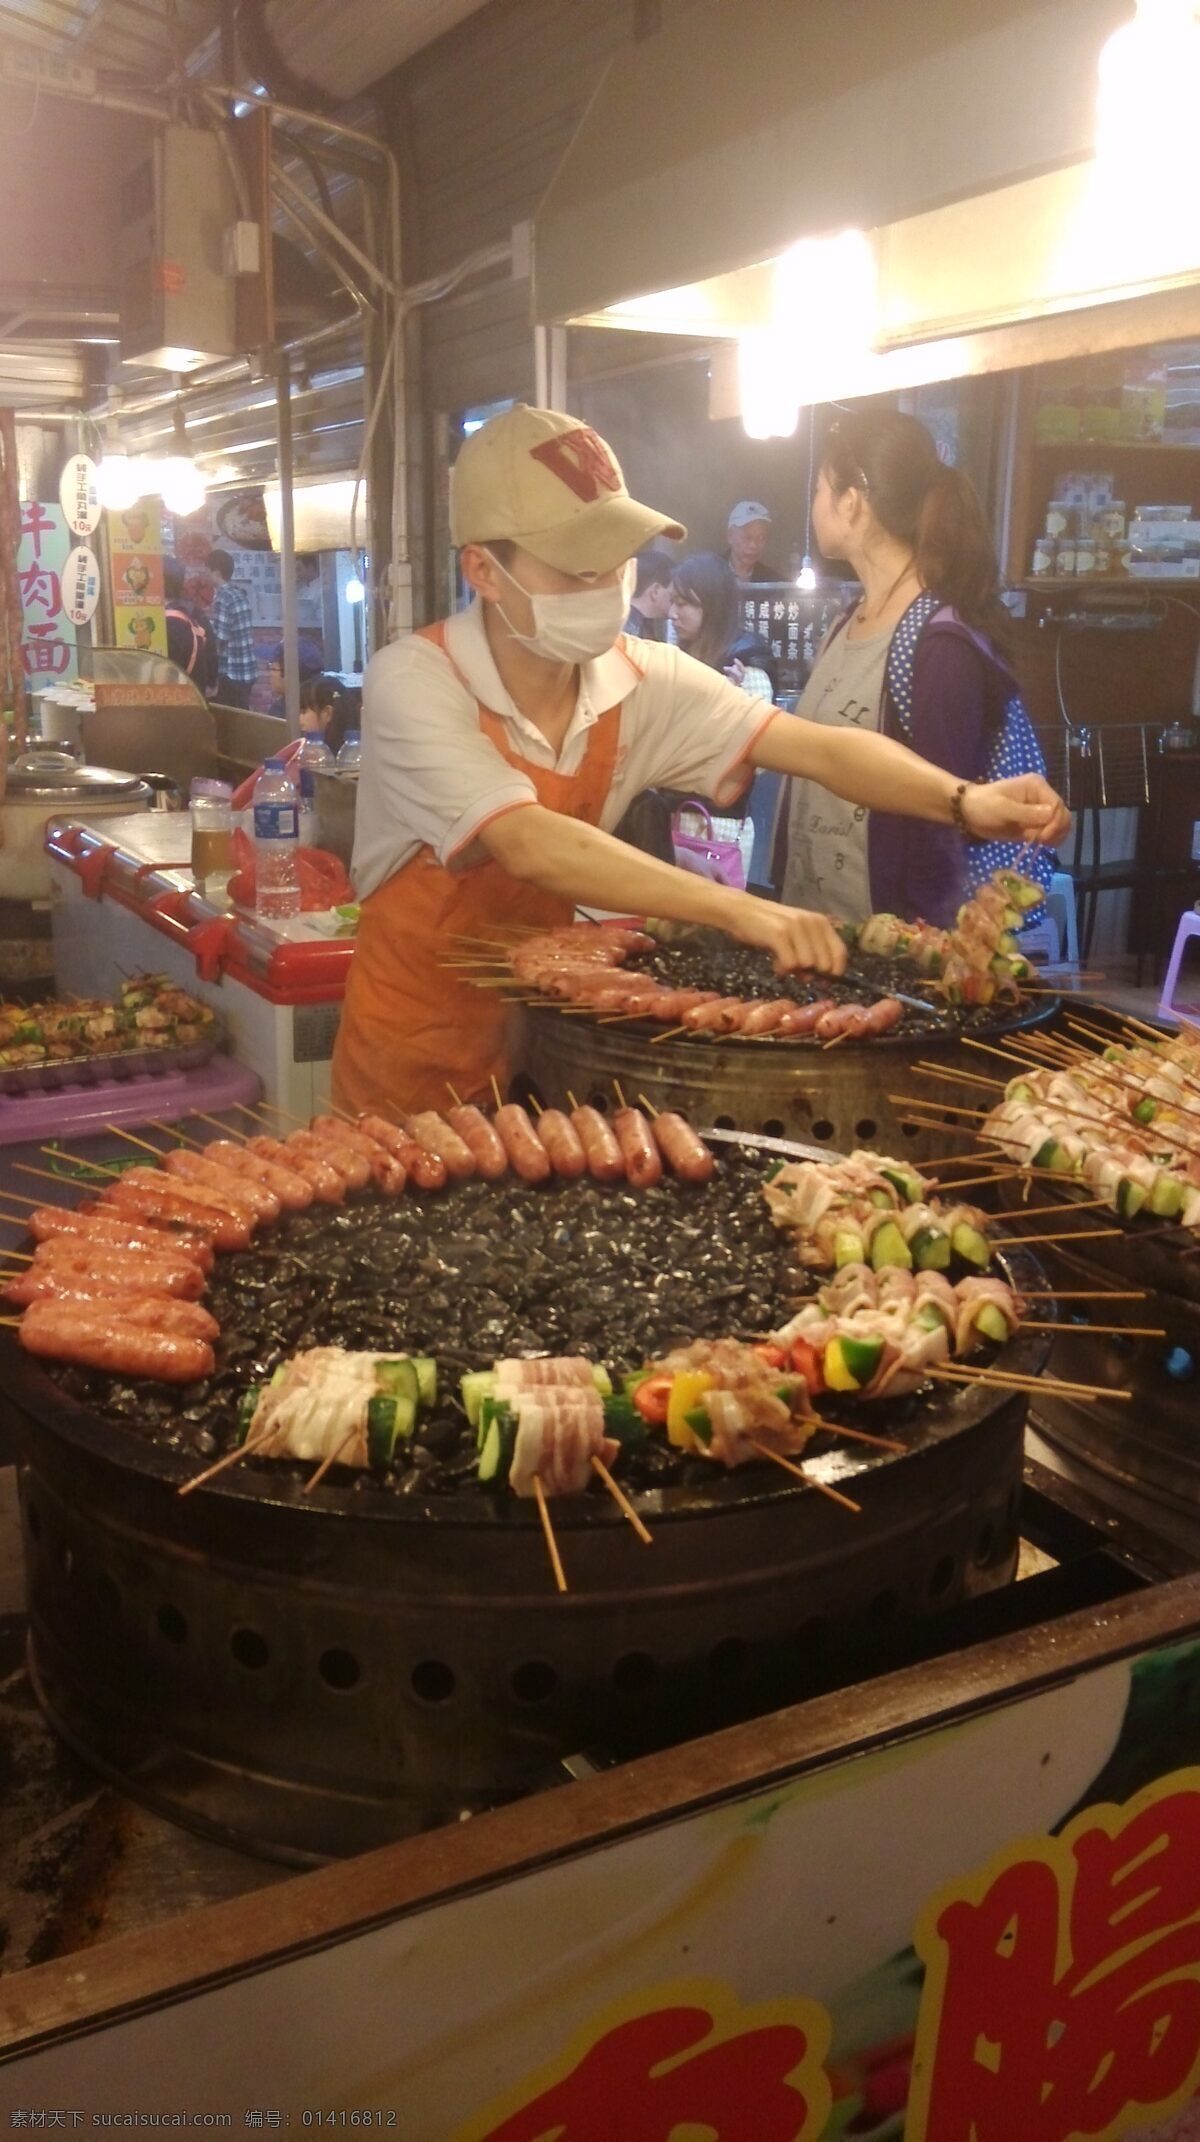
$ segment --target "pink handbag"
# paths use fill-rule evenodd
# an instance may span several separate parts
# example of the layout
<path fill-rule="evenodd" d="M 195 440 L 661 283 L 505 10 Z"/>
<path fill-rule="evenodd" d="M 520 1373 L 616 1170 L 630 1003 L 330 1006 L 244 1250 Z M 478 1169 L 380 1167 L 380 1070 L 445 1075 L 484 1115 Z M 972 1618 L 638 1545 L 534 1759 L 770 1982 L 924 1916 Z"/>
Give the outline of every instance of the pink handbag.
<path fill-rule="evenodd" d="M 720 837 L 715 832 L 711 815 L 702 804 L 689 802 L 677 808 L 672 817 L 672 842 L 676 865 L 733 889 L 745 890 L 746 882 L 742 851 L 738 842 Z"/>

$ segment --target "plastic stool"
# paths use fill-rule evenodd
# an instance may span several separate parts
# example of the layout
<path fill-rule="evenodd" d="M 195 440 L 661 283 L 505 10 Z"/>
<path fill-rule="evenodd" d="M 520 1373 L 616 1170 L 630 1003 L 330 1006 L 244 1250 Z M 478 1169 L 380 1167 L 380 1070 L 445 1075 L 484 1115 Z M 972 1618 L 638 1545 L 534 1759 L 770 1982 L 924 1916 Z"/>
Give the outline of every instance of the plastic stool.
<path fill-rule="evenodd" d="M 1183 911 L 1178 925 L 1159 1004 L 1159 1016 L 1165 1018 L 1196 1017 L 1198 1008 L 1194 1003 L 1175 1004 L 1174 997 L 1185 948 L 1190 939 L 1200 936 L 1200 914 L 1191 908 Z"/>
<path fill-rule="evenodd" d="M 1052 877 L 1046 904 L 1053 909 L 1056 902 L 1062 904 L 1062 917 L 1059 927 L 1060 942 L 1065 940 L 1067 964 L 1078 967 L 1080 958 L 1074 880 L 1069 872 L 1055 872 Z"/>
<path fill-rule="evenodd" d="M 1058 923 L 1046 904 L 1039 921 L 1025 925 L 1020 934 L 1019 944 L 1021 957 L 1044 961 L 1052 966 L 1060 963 L 1061 947 Z"/>

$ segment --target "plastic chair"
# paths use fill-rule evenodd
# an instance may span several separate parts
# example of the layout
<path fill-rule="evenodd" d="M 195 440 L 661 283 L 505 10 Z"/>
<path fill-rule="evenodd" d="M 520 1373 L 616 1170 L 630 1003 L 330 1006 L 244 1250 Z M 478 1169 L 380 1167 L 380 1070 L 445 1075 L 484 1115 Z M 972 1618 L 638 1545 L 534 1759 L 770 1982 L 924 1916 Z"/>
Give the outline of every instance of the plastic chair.
<path fill-rule="evenodd" d="M 1065 944 L 1067 964 L 1079 966 L 1080 954 L 1074 879 L 1069 872 L 1060 871 L 1053 874 L 1047 900 L 1047 905 L 1058 924 L 1060 943 Z M 1061 920 L 1057 910 L 1060 905 L 1062 910 Z"/>
<path fill-rule="evenodd" d="M 1020 935 L 1020 950 L 1023 957 L 1044 961 L 1052 966 L 1060 963 L 1061 945 L 1058 922 L 1046 906 L 1037 922 L 1026 924 Z"/>
<path fill-rule="evenodd" d="M 1167 1019 L 1177 1019 L 1182 1016 L 1194 1019 L 1200 1016 L 1200 1005 L 1191 1000 L 1176 1005 L 1175 993 L 1187 944 L 1192 938 L 1200 937 L 1200 914 L 1190 907 L 1180 917 L 1158 1007 L 1160 1016 Z"/>

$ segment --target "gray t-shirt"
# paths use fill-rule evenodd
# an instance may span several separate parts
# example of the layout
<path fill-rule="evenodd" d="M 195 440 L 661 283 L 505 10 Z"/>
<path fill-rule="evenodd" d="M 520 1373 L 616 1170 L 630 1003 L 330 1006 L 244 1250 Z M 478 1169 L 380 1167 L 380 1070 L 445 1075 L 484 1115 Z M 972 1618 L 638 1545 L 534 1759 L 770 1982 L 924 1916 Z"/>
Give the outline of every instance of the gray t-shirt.
<path fill-rule="evenodd" d="M 788 816 L 788 847 L 782 899 L 789 905 L 821 911 L 838 920 L 858 920 L 870 913 L 866 807 L 843 801 L 812 780 L 794 779 Z M 813 669 L 797 711 L 803 718 L 827 725 L 879 731 L 886 665 L 892 629 L 851 641 L 848 627 L 841 629 Z"/>

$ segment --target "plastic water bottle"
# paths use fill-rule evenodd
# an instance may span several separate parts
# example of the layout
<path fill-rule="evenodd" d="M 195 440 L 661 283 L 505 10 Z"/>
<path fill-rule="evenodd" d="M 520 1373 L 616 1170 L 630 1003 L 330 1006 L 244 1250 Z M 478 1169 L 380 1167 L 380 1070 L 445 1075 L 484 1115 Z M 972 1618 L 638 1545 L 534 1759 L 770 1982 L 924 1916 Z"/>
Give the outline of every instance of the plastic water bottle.
<path fill-rule="evenodd" d="M 358 774 L 361 762 L 361 734 L 357 731 L 347 731 L 342 745 L 336 756 L 336 771 L 340 774 Z"/>
<path fill-rule="evenodd" d="M 296 783 L 300 810 L 300 840 L 303 845 L 315 845 L 317 831 L 316 774 L 318 770 L 332 771 L 335 763 L 332 752 L 320 736 L 314 734 L 306 736 L 299 750 L 292 759 L 289 770 Z"/>
<path fill-rule="evenodd" d="M 266 921 L 279 921 L 293 918 L 301 912 L 301 895 L 297 864 L 300 813 L 296 788 L 284 763 L 278 758 L 267 759 L 254 789 L 253 816 L 256 877 L 256 915 Z"/>

